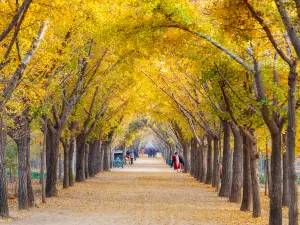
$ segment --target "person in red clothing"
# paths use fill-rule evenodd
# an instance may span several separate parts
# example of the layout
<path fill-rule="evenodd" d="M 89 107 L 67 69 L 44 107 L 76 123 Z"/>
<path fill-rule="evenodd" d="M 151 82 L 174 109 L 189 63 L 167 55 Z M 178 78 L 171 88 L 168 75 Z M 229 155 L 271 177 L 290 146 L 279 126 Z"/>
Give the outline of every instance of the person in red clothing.
<path fill-rule="evenodd" d="M 177 152 L 174 153 L 176 154 L 172 156 L 172 162 L 171 166 L 172 168 L 174 165 L 174 170 L 177 170 L 177 172 L 180 172 L 180 160 L 179 156 Z"/>

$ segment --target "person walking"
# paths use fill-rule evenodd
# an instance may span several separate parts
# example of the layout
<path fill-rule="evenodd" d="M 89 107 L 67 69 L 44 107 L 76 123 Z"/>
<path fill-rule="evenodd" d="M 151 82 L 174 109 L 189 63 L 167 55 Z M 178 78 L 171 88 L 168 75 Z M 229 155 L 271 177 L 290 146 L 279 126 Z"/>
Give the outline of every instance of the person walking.
<path fill-rule="evenodd" d="M 180 172 L 180 160 L 179 156 L 177 152 L 174 153 L 176 154 L 172 156 L 172 160 L 171 169 L 174 165 L 174 170 L 177 170 L 177 172 Z"/>
<path fill-rule="evenodd" d="M 181 172 L 184 172 L 184 161 L 183 157 L 179 155 L 179 160 L 181 167 Z"/>
<path fill-rule="evenodd" d="M 134 155 L 133 151 L 130 155 L 130 158 L 131 162 L 130 160 L 132 166 L 133 164 L 134 159 Z"/>
<path fill-rule="evenodd" d="M 138 150 L 135 150 L 134 153 L 134 160 L 135 162 L 138 157 Z"/>

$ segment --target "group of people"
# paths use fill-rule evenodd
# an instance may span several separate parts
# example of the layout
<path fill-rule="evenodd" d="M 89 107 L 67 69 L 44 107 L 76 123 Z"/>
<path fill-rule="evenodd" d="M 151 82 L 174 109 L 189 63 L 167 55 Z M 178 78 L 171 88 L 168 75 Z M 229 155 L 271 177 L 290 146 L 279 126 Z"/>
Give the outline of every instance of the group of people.
<path fill-rule="evenodd" d="M 135 162 L 137 158 L 139 158 L 138 150 L 131 151 L 131 153 L 128 149 L 126 152 L 126 159 L 131 160 L 129 161 L 131 165 L 132 163 L 133 165 L 134 160 Z"/>
<path fill-rule="evenodd" d="M 173 166 L 175 171 L 176 169 L 177 171 L 178 172 L 184 172 L 184 161 L 182 157 L 176 152 L 174 152 L 176 153 L 172 156 L 170 165 L 172 169 Z"/>

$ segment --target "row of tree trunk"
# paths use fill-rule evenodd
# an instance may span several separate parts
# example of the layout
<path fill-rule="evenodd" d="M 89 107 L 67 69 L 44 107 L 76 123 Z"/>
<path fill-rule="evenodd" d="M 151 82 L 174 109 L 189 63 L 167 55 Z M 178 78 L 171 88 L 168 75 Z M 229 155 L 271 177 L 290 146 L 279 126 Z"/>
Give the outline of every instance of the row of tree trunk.
<path fill-rule="evenodd" d="M 223 119 L 222 124 L 223 129 L 222 154 L 220 151 L 220 140 L 218 137 L 207 135 L 201 138 L 201 143 L 197 142 L 194 137 L 191 141 L 191 175 L 201 182 L 203 183 L 210 184 L 218 190 L 220 197 L 228 197 L 230 202 L 241 203 L 241 211 L 249 211 L 251 206 L 251 201 L 253 204 L 253 216 L 258 218 L 261 214 L 260 197 L 259 192 L 258 161 L 258 156 L 256 148 L 256 143 L 241 132 L 238 127 Z M 234 140 L 234 152 L 231 151 L 230 142 L 231 133 L 233 134 Z M 219 189 L 220 178 L 221 180 L 221 185 Z M 222 163 L 220 163 L 220 159 L 222 159 Z"/>

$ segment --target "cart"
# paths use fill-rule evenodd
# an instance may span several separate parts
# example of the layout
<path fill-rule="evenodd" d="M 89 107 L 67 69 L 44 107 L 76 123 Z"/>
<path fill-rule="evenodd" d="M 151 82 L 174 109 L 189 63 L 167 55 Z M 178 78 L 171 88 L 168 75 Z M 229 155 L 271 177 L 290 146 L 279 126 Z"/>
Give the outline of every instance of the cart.
<path fill-rule="evenodd" d="M 124 167 L 124 152 L 121 150 L 114 150 L 113 155 L 113 167 L 116 168 Z"/>

